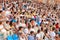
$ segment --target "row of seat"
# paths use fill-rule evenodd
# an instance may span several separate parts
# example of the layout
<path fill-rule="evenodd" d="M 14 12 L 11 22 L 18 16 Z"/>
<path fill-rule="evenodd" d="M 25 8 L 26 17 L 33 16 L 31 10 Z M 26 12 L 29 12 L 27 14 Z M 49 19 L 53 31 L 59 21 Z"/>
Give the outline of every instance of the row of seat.
<path fill-rule="evenodd" d="M 19 36 L 16 34 L 12 34 L 14 35 L 8 35 L 6 39 L 7 40 L 19 40 Z M 2 33 L 0 36 L 0 40 L 5 40 L 4 37 L 4 35 Z"/>

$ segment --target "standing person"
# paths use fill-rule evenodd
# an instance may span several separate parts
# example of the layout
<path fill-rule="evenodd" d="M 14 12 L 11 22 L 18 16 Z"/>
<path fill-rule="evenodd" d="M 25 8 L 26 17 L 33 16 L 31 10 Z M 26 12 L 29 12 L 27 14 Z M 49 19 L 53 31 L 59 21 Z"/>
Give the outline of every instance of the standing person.
<path fill-rule="evenodd" d="M 44 33 L 45 32 L 44 40 L 50 40 L 50 35 L 49 37 L 48 29 L 45 29 Z"/>
<path fill-rule="evenodd" d="M 55 36 L 56 36 L 55 32 L 55 28 L 53 27 L 49 35 L 50 35 L 51 39 L 51 40 L 55 40 Z"/>
<path fill-rule="evenodd" d="M 21 27 L 23 26 L 19 27 L 19 33 L 22 33 L 20 32 L 25 33 L 23 31 L 23 27 Z"/>
<path fill-rule="evenodd" d="M 43 28 L 41 28 L 40 36 L 41 40 L 43 40 L 44 34 Z"/>
<path fill-rule="evenodd" d="M 39 40 L 40 40 L 40 30 L 38 30 L 36 35 L 36 39 Z"/>
<path fill-rule="evenodd" d="M 24 34 L 24 33 L 21 32 L 19 37 L 21 38 L 18 39 L 23 40 L 27 40 Z"/>
<path fill-rule="evenodd" d="M 24 29 L 24 33 L 26 34 L 30 34 L 31 29 L 32 29 L 30 24 L 28 24 L 28 27 Z"/>
<path fill-rule="evenodd" d="M 9 23 L 11 22 L 7 21 L 6 22 L 4 25 L 6 30 L 9 31 L 10 30 L 10 26 Z"/>
<path fill-rule="evenodd" d="M 28 40 L 35 40 L 34 35 L 34 31 L 31 31 L 29 37 L 28 35 Z"/>

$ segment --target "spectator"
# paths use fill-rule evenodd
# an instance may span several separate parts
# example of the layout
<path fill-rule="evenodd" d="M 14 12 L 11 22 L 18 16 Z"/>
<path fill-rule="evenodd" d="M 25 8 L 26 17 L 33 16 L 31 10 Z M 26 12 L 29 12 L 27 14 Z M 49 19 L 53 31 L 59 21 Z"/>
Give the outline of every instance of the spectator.
<path fill-rule="evenodd" d="M 34 31 L 31 31 L 29 37 L 28 35 L 28 40 L 35 40 L 34 33 Z"/>

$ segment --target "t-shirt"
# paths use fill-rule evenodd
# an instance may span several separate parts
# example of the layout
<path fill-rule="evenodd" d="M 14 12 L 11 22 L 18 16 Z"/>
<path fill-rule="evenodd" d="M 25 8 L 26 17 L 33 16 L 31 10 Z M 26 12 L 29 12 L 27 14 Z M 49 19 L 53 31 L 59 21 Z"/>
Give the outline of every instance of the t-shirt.
<path fill-rule="evenodd" d="M 24 31 L 25 34 L 30 34 L 31 31 L 34 31 L 35 33 L 35 30 L 31 28 L 29 31 L 28 28 L 25 28 Z"/>
<path fill-rule="evenodd" d="M 16 20 L 14 19 L 10 20 L 13 22 L 16 22 Z"/>
<path fill-rule="evenodd" d="M 49 40 L 48 37 L 46 37 L 46 35 L 44 40 Z"/>
<path fill-rule="evenodd" d="M 40 34 L 40 38 L 42 38 L 42 40 L 44 36 L 44 32 L 41 31 Z"/>
<path fill-rule="evenodd" d="M 0 29 L 3 29 L 3 25 L 0 25 Z"/>
<path fill-rule="evenodd" d="M 1 32 L 6 32 L 6 31 L 3 26 L 4 25 L 0 25 Z"/>
<path fill-rule="evenodd" d="M 25 38 L 20 37 L 20 40 L 25 40 Z"/>
<path fill-rule="evenodd" d="M 20 23 L 16 26 L 19 26 L 17 28 L 21 26 L 24 27 L 26 27 L 26 24 L 24 23 Z"/>
<path fill-rule="evenodd" d="M 54 40 L 55 40 L 55 37 L 56 35 L 54 31 L 52 32 L 50 32 L 51 39 Z"/>
<path fill-rule="evenodd" d="M 7 16 L 11 14 L 11 12 L 10 11 L 6 11 L 6 14 L 5 15 Z"/>
<path fill-rule="evenodd" d="M 25 35 L 26 34 L 30 33 L 29 32 L 27 28 L 25 29 L 24 30 Z"/>
<path fill-rule="evenodd" d="M 4 24 L 5 28 L 9 30 L 10 29 L 10 25 L 8 24 Z"/>
<path fill-rule="evenodd" d="M 28 38 L 28 40 L 35 40 L 34 37 L 34 36 L 29 35 Z"/>
<path fill-rule="evenodd" d="M 36 33 L 36 38 L 40 39 L 40 33 L 38 33 L 37 35 Z"/>

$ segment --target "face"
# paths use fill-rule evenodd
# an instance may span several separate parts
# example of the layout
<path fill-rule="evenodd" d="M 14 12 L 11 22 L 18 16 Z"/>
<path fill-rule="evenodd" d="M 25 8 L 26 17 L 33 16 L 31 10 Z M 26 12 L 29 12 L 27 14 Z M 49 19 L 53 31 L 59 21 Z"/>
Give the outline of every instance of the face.
<path fill-rule="evenodd" d="M 23 28 L 20 29 L 23 31 Z"/>
<path fill-rule="evenodd" d="M 34 32 L 31 34 L 34 35 Z"/>
<path fill-rule="evenodd" d="M 33 21 L 30 22 L 33 23 Z"/>

